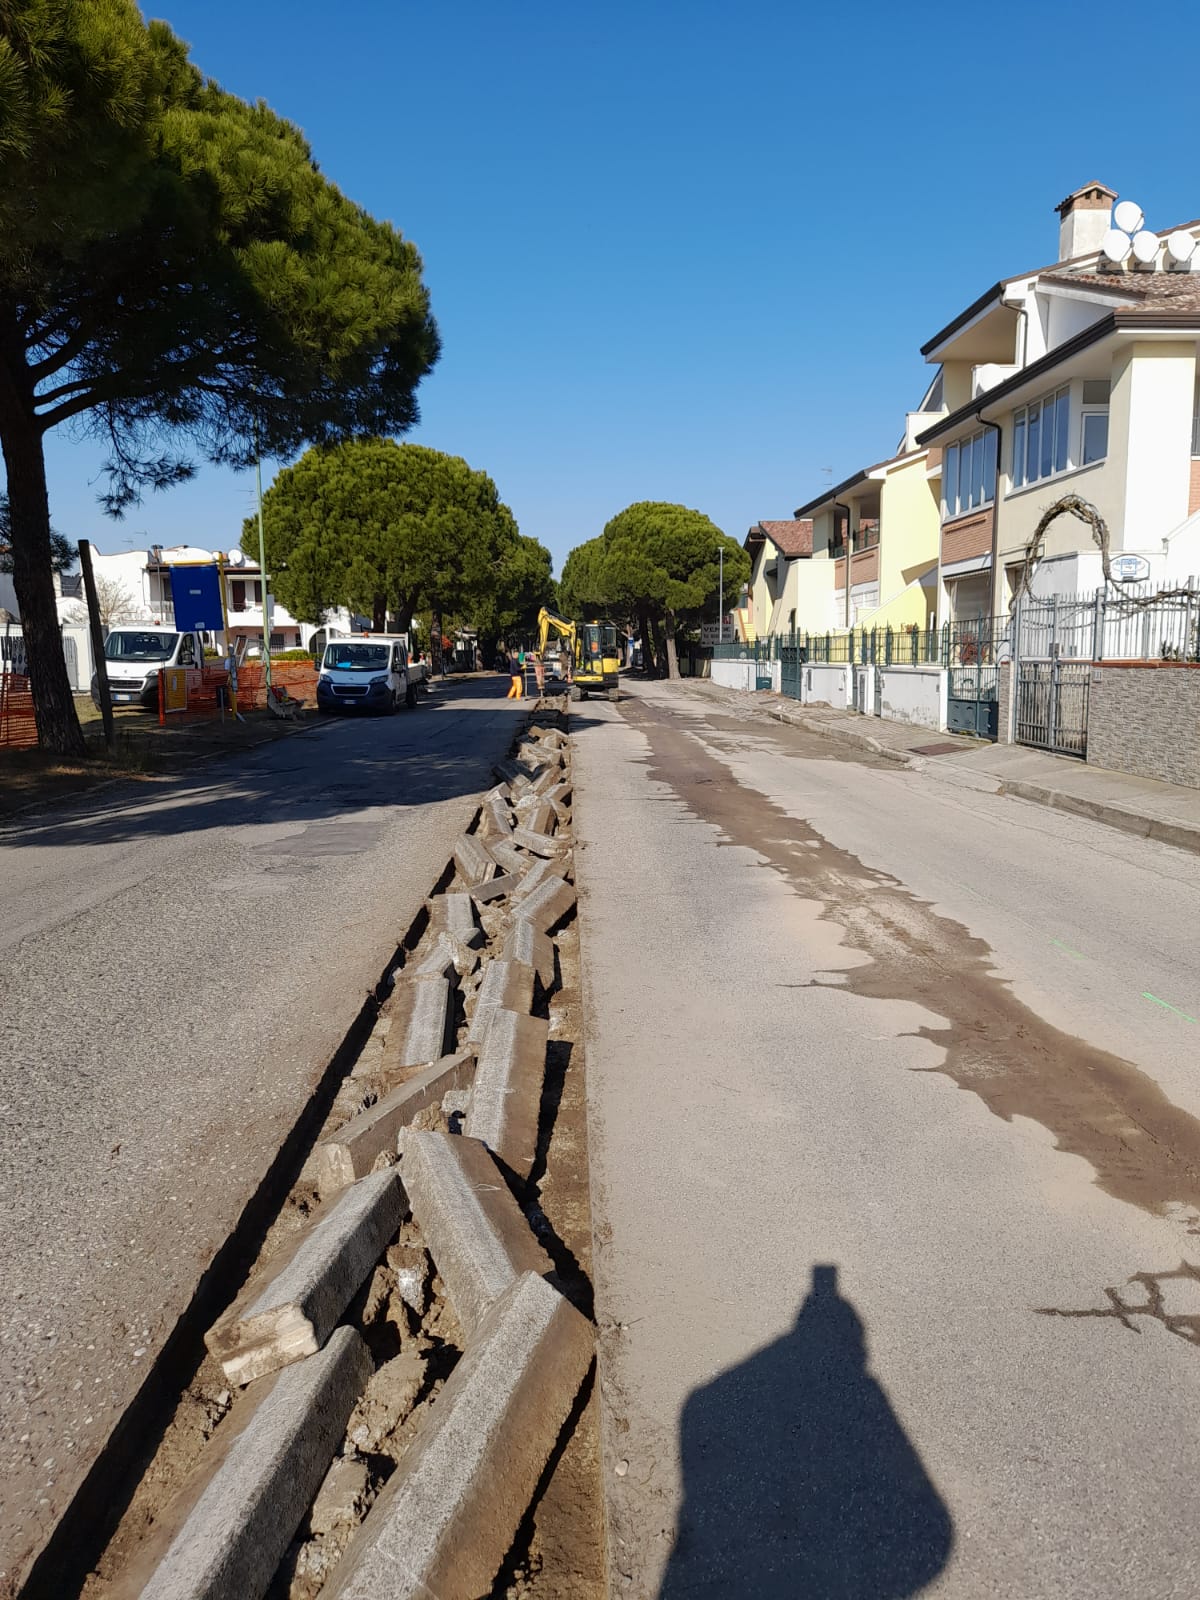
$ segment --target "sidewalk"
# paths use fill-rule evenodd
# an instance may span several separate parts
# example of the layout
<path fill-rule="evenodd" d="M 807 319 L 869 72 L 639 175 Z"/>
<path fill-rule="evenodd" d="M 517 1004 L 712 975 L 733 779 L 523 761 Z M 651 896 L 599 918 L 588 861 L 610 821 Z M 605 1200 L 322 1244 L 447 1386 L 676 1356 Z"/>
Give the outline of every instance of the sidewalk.
<path fill-rule="evenodd" d="M 1200 790 L 1110 771 L 1020 745 L 995 745 L 953 734 L 935 732 L 900 722 L 799 704 L 787 697 L 766 690 L 751 696 L 702 680 L 684 679 L 681 685 L 710 698 L 718 699 L 844 742 L 852 743 L 917 770 L 937 774 L 966 786 L 985 788 L 1091 818 L 1128 832 L 1200 854 Z"/>

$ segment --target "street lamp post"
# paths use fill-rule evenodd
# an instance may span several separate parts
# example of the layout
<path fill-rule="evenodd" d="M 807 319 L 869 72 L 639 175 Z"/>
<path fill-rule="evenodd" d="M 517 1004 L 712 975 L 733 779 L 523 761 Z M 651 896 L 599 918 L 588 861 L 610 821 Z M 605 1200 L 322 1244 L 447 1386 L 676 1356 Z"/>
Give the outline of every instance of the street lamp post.
<path fill-rule="evenodd" d="M 719 584 L 718 607 L 718 642 L 723 645 L 723 625 L 724 603 L 723 576 L 723 564 L 724 552 L 723 541 L 719 548 Z"/>

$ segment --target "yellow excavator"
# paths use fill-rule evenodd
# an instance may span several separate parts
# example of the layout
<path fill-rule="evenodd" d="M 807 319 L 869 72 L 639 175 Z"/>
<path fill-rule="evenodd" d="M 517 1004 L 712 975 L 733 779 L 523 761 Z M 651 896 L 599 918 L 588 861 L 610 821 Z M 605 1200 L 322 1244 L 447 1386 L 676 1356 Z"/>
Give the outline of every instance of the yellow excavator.
<path fill-rule="evenodd" d="M 552 634 L 563 641 L 569 653 L 569 692 L 572 699 L 586 699 L 589 694 L 606 694 L 613 702 L 619 699 L 619 673 L 621 662 L 619 635 L 616 625 L 608 621 L 574 622 L 543 607 L 539 614 L 538 652 L 544 660 L 548 642 Z"/>

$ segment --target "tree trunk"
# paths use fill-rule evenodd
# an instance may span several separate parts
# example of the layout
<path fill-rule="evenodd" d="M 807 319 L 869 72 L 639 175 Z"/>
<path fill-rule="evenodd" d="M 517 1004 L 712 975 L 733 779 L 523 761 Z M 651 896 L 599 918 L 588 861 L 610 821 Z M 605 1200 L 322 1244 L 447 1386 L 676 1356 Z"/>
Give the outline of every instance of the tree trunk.
<path fill-rule="evenodd" d="M 386 605 L 386 597 L 381 594 L 376 594 L 373 599 L 372 632 L 383 633 L 387 631 Z"/>
<path fill-rule="evenodd" d="M 637 607 L 638 624 L 643 653 L 642 669 L 650 676 L 654 675 L 655 665 L 654 648 L 650 629 L 649 608 L 644 603 Z"/>
<path fill-rule="evenodd" d="M 652 614 L 651 619 L 651 628 L 654 636 L 655 676 L 660 677 L 666 675 L 667 667 L 666 648 L 662 630 L 661 621 L 657 614 Z"/>
<path fill-rule="evenodd" d="M 86 758 L 88 751 L 75 709 L 65 658 L 55 600 L 43 440 L 36 426 L 11 421 L 0 430 L 0 441 L 6 466 L 12 541 L 13 581 L 20 609 L 36 723 L 41 747 L 56 753 Z"/>
<path fill-rule="evenodd" d="M 440 602 L 435 602 L 431 614 L 431 638 L 430 642 L 431 668 L 435 675 L 441 674 L 443 667 L 442 626 L 442 613 Z"/>
<path fill-rule="evenodd" d="M 396 623 L 396 631 L 411 635 L 413 612 L 412 602 L 401 596 L 397 602 L 395 613 Z"/>
<path fill-rule="evenodd" d="M 668 607 L 664 612 L 666 641 L 666 648 L 668 675 L 669 679 L 678 679 L 680 675 L 677 656 L 675 636 L 675 621 L 674 612 Z"/>

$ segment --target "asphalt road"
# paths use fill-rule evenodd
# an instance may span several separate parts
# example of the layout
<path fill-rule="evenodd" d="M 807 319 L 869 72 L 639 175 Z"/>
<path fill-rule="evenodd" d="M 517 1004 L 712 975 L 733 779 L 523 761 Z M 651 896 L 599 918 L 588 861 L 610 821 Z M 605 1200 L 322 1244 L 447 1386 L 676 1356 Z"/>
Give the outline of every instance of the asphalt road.
<path fill-rule="evenodd" d="M 232 762 L 210 763 L 153 791 L 110 791 L 0 831 L 0 1444 L 0 1591 L 24 1573 L 143 1377 L 437 876 L 515 729 L 500 679 L 454 682 L 394 718 L 327 723 Z"/>
<path fill-rule="evenodd" d="M 878 1600 L 909 1595 L 1182 1599 L 1200 1588 L 1193 1515 L 1200 1454 L 1200 1060 L 1200 859 L 1087 821 L 903 769 L 816 736 L 730 712 L 693 688 L 640 685 L 618 707 L 589 703 L 577 728 L 576 803 L 605 1461 L 614 1595 Z"/>

